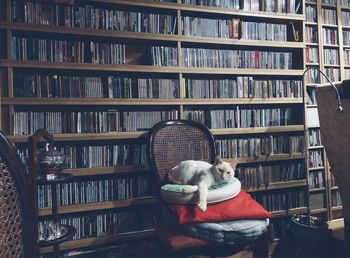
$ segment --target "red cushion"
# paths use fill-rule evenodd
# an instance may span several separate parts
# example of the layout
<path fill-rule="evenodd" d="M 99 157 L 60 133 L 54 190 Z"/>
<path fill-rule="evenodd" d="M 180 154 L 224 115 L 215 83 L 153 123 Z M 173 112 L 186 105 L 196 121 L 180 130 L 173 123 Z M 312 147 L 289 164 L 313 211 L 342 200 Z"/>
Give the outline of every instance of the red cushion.
<path fill-rule="evenodd" d="M 194 248 L 203 247 L 208 245 L 212 243 L 211 242 L 207 240 L 190 236 L 186 235 L 185 235 L 178 230 L 167 226 L 167 225 L 156 226 L 155 232 L 158 237 L 168 249 L 173 251 L 178 250 L 180 250 L 190 248 Z"/>
<path fill-rule="evenodd" d="M 226 201 L 219 203 L 208 205 L 207 210 L 204 212 L 200 211 L 196 205 L 169 204 L 170 209 L 177 215 L 180 224 L 185 224 L 197 222 L 219 222 L 236 220 L 243 219 L 260 219 L 271 218 L 271 214 L 263 207 L 258 203 L 247 193 L 241 190 L 241 192 L 235 197 Z"/>

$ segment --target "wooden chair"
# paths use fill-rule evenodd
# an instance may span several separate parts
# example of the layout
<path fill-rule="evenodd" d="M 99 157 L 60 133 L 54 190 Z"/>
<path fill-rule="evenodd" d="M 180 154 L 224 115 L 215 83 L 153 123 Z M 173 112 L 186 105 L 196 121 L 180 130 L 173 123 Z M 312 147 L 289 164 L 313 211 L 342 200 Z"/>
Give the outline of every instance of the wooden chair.
<path fill-rule="evenodd" d="M 185 120 L 177 120 L 175 121 L 168 121 L 159 123 L 152 128 L 149 139 L 149 162 L 155 178 L 158 189 L 165 183 L 165 179 L 167 174 L 170 169 L 182 161 L 191 159 L 196 160 L 202 160 L 213 164 L 215 157 L 215 148 L 213 136 L 207 127 L 199 123 Z M 203 255 L 212 257 L 232 255 L 242 250 L 247 245 L 241 245 L 219 244 L 206 240 L 185 235 L 179 231 L 176 227 L 161 222 L 156 229 L 156 235 L 163 245 L 164 257 L 186 257 L 190 255 Z M 254 258 L 268 258 L 268 244 L 267 235 L 265 232 L 262 236 L 255 240 L 253 244 Z"/>
<path fill-rule="evenodd" d="M 33 203 L 31 199 L 33 195 L 28 171 L 21 161 L 15 149 L 1 131 L 0 134 L 0 257 L 7 258 L 17 258 L 22 257 L 26 258 L 37 257 L 35 230 Z"/>

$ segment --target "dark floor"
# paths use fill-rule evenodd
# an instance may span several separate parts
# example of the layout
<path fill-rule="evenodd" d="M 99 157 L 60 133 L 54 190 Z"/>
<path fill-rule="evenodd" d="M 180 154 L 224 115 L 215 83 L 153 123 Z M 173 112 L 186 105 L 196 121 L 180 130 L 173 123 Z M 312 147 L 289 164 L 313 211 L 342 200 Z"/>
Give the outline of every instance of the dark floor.
<path fill-rule="evenodd" d="M 281 239 L 276 245 L 272 254 L 270 258 L 350 258 L 350 248 L 347 249 L 345 245 L 342 241 L 332 238 L 325 243 L 317 243 L 313 246 L 309 246 L 304 248 L 300 248 L 297 244 L 292 241 L 288 239 Z"/>

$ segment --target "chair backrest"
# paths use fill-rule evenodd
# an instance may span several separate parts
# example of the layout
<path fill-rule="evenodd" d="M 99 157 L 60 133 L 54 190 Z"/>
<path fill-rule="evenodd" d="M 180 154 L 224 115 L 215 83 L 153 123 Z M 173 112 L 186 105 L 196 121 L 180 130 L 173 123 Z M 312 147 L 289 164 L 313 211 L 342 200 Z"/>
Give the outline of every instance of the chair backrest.
<path fill-rule="evenodd" d="M 325 148 L 329 162 L 331 166 L 331 170 L 335 178 L 342 201 L 343 209 L 343 215 L 344 219 L 350 219 L 350 173 L 349 175 L 350 167 L 349 153 L 350 149 L 350 136 L 349 132 L 350 122 L 350 100 L 346 98 L 341 98 L 342 105 L 344 109 L 344 112 L 336 113 L 337 102 L 332 86 L 325 86 L 323 87 L 316 87 L 316 96 L 318 105 L 318 109 L 322 138 L 322 142 Z M 345 89 L 339 88 L 339 91 L 341 92 Z M 350 243 L 350 235 L 348 235 L 348 239 Z"/>
<path fill-rule="evenodd" d="M 36 238 L 33 233 L 35 225 L 33 224 L 34 212 L 31 198 L 32 196 L 31 191 L 30 180 L 28 171 L 21 161 L 15 149 L 1 131 L 0 133 L 0 257 L 12 258 L 26 257 L 24 258 L 34 257 L 36 245 Z"/>
<path fill-rule="evenodd" d="M 170 169 L 185 160 L 200 160 L 208 162 L 212 164 L 215 159 L 215 148 L 214 139 L 208 128 L 197 122 L 186 120 L 177 120 L 173 121 L 167 121 L 156 124 L 150 131 L 149 144 L 149 162 L 156 179 L 156 183 L 160 186 L 165 183 L 166 176 Z"/>

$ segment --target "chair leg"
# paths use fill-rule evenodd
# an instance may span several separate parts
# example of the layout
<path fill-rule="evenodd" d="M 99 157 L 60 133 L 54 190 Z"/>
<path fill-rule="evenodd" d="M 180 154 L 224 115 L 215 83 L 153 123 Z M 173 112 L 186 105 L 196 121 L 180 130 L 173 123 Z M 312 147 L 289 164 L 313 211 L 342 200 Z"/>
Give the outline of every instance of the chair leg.
<path fill-rule="evenodd" d="M 253 242 L 253 258 L 268 258 L 268 253 L 269 243 L 267 231 L 264 233 L 258 238 Z"/>

